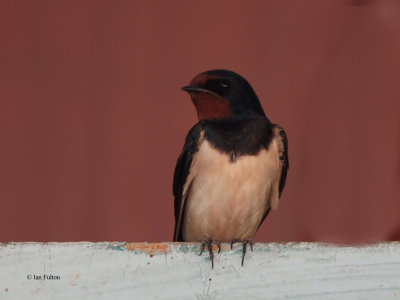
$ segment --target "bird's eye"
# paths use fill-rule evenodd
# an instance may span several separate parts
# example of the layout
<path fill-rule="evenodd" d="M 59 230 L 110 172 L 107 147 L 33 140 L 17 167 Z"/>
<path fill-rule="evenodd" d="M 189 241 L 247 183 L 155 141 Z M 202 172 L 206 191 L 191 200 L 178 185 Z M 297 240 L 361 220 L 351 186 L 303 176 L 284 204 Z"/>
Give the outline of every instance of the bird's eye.
<path fill-rule="evenodd" d="M 229 88 L 231 86 L 230 82 L 226 81 L 221 81 L 219 85 L 220 85 L 221 88 L 225 90 Z"/>

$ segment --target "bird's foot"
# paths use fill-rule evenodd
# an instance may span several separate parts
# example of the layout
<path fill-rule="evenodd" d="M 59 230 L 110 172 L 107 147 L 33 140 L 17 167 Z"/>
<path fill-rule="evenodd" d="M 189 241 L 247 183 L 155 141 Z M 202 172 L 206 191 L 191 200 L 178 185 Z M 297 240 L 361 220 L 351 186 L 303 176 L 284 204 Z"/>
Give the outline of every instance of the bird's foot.
<path fill-rule="evenodd" d="M 243 266 L 245 254 L 246 254 L 247 246 L 248 243 L 250 246 L 251 251 L 253 251 L 253 241 L 250 239 L 233 239 L 231 242 L 231 249 L 233 248 L 233 244 L 239 242 L 241 242 L 243 244 L 242 257 L 241 265 Z"/>
<path fill-rule="evenodd" d="M 213 259 L 214 260 L 213 250 L 212 249 L 212 245 L 213 243 L 217 245 L 218 249 L 218 253 L 220 253 L 221 249 L 221 245 L 220 241 L 211 239 L 210 237 L 206 236 L 203 239 L 200 253 L 199 255 L 201 256 L 204 250 L 206 245 L 207 245 L 208 250 L 210 259 L 211 260 L 212 270 L 214 265 Z"/>

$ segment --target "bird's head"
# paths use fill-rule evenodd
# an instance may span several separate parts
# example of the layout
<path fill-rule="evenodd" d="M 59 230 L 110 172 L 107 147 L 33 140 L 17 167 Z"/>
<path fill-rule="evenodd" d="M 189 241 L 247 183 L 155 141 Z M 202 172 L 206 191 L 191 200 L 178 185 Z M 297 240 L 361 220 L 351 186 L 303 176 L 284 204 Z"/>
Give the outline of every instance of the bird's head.
<path fill-rule="evenodd" d="M 199 120 L 208 119 L 213 119 L 230 118 L 240 116 L 248 117 L 255 116 L 266 116 L 256 95 L 249 83 L 241 76 L 231 71 L 219 69 L 220 70 L 212 70 L 201 73 L 194 77 L 187 86 L 182 87 L 183 90 L 189 93 L 196 108 Z"/>

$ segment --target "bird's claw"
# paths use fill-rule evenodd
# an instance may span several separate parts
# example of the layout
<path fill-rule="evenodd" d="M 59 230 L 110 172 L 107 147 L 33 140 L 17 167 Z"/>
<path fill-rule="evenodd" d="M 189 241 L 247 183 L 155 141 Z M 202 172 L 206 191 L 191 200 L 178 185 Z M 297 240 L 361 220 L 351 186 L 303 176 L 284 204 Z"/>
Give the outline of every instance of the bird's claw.
<path fill-rule="evenodd" d="M 244 262 L 244 258 L 246 253 L 247 248 L 247 244 L 251 245 L 250 246 L 251 251 L 253 251 L 253 241 L 250 239 L 233 239 L 231 242 L 231 249 L 233 248 L 233 244 L 239 242 L 243 243 L 242 258 L 241 264 L 243 267 Z"/>
<path fill-rule="evenodd" d="M 211 239 L 211 238 L 207 236 L 203 239 L 202 243 L 201 250 L 199 255 L 201 256 L 204 250 L 206 245 L 208 250 L 211 262 L 212 268 L 213 270 L 214 262 L 214 257 L 213 253 L 212 246 L 213 243 L 217 245 L 218 249 L 218 253 L 222 252 L 221 251 L 221 245 L 220 241 Z"/>

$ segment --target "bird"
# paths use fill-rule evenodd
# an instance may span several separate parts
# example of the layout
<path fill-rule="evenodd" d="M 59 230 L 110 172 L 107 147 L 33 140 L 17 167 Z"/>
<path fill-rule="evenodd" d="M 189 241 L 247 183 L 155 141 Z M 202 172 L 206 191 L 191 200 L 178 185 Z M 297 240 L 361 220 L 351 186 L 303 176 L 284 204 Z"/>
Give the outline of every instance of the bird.
<path fill-rule="evenodd" d="M 203 72 L 195 76 L 182 90 L 189 94 L 197 112 L 198 122 L 189 130 L 182 150 L 177 161 L 173 178 L 173 190 L 175 223 L 173 240 L 177 242 L 201 242 L 200 256 L 207 245 L 212 269 L 214 264 L 213 244 L 218 246 L 218 254 L 221 250 L 221 242 L 229 242 L 232 249 L 234 243 L 242 243 L 242 267 L 248 244 L 253 251 L 253 237 L 271 210 L 277 208 L 286 180 L 289 164 L 287 135 L 281 126 L 270 122 L 264 111 L 256 94 L 246 79 L 232 70 L 216 69 Z"/>

